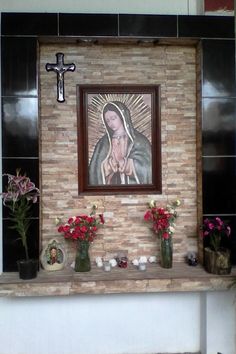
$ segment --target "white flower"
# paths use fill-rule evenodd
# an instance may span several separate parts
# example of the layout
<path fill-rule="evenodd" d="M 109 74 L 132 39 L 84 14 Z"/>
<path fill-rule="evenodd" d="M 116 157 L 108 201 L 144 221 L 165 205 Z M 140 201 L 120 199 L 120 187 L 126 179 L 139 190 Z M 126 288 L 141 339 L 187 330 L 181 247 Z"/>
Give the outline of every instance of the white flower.
<path fill-rule="evenodd" d="M 175 230 L 174 227 L 170 226 L 169 229 L 170 232 L 173 233 L 174 233 Z"/>
<path fill-rule="evenodd" d="M 138 266 L 139 264 L 139 263 L 138 259 L 134 259 L 132 262 L 132 263 L 134 266 Z"/>
<path fill-rule="evenodd" d="M 56 226 L 60 224 L 61 223 L 61 219 L 57 217 L 55 219 L 55 224 Z"/>
<path fill-rule="evenodd" d="M 178 207 L 181 203 L 177 198 L 176 203 L 176 204 Z"/>
<path fill-rule="evenodd" d="M 139 259 L 139 263 L 147 263 L 147 257 L 145 256 L 141 256 Z"/>
<path fill-rule="evenodd" d="M 156 204 L 154 200 L 151 200 L 149 203 L 149 207 L 151 208 L 156 206 Z"/>
<path fill-rule="evenodd" d="M 112 267 L 114 267 L 118 264 L 117 263 L 116 259 L 112 258 L 114 259 L 110 259 L 109 262 Z"/>
<path fill-rule="evenodd" d="M 155 256 L 150 256 L 149 258 L 149 262 L 152 263 L 157 263 L 157 257 Z"/>

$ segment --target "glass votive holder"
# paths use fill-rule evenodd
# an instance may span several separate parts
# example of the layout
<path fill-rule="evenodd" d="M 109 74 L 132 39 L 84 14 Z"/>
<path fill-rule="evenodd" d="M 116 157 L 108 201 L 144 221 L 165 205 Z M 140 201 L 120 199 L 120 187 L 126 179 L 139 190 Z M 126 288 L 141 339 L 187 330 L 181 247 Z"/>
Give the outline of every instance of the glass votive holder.
<path fill-rule="evenodd" d="M 110 265 L 109 261 L 105 261 L 103 264 L 104 271 L 108 272 L 111 271 L 111 263 Z"/>
<path fill-rule="evenodd" d="M 146 263 L 139 263 L 138 268 L 140 271 L 145 271 L 146 269 Z"/>

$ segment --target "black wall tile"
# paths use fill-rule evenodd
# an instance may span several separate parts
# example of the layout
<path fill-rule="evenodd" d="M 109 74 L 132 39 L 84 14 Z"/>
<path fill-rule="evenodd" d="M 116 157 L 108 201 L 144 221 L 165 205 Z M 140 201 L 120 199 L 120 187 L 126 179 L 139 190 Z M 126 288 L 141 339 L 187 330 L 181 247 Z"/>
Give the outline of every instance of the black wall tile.
<path fill-rule="evenodd" d="M 118 36 L 118 15 L 108 14 L 59 14 L 59 34 L 62 36 Z"/>
<path fill-rule="evenodd" d="M 122 36 L 148 37 L 177 37 L 177 16 L 159 15 L 119 15 L 119 35 Z"/>
<path fill-rule="evenodd" d="M 235 67 L 235 45 L 234 41 L 228 40 L 202 40 L 203 56 L 203 97 L 221 97 L 223 96 L 228 97 L 232 96 L 236 97 Z"/>
<path fill-rule="evenodd" d="M 3 271 L 6 272 L 13 271 L 17 271 L 17 260 L 25 258 L 25 253 L 22 244 L 21 240 L 18 240 L 19 236 L 16 231 L 11 229 L 12 223 L 10 220 L 3 220 Z M 38 259 L 39 255 L 39 219 L 31 219 L 31 223 L 30 227 L 28 231 L 28 238 L 29 257 Z"/>
<path fill-rule="evenodd" d="M 226 17 L 228 16 L 199 16 L 180 15 L 178 18 L 178 29 L 179 37 L 207 38 L 234 38 L 234 17 L 232 16 Z"/>
<path fill-rule="evenodd" d="M 232 263 L 235 264 L 236 264 L 236 216 L 225 216 L 225 217 L 229 222 L 231 229 L 230 245 L 231 251 L 231 255 Z"/>
<path fill-rule="evenodd" d="M 59 14 L 60 30 L 60 35 L 74 35 L 101 36 L 105 35 L 110 36 L 116 36 L 118 28 L 118 15 L 114 14 Z M 46 35 L 53 36 L 58 35 L 58 13 L 2 13 L 2 35 Z M 178 18 L 178 31 L 180 37 L 215 38 L 234 38 L 234 18 L 231 16 L 186 16 L 180 15 Z M 137 36 L 162 36 L 172 37 L 177 35 L 177 16 L 173 15 L 119 15 L 120 19 L 120 35 L 128 36 L 132 35 Z"/>
<path fill-rule="evenodd" d="M 2 115 L 2 151 L 3 157 L 38 157 L 38 99 L 33 97 L 21 98 L 23 97 L 8 97 L 2 99 L 2 106 L 3 110 Z"/>
<path fill-rule="evenodd" d="M 236 157 L 204 157 L 203 160 L 203 214 L 236 214 L 236 167 Z"/>
<path fill-rule="evenodd" d="M 8 158 L 3 158 L 2 163 L 2 169 L 3 173 L 9 173 L 14 175 L 16 173 L 16 169 L 20 168 L 21 170 L 21 174 L 26 174 L 38 188 L 39 184 L 39 160 L 37 159 L 28 159 L 20 158 L 16 159 Z M 4 189 L 4 185 L 3 183 L 3 187 Z"/>
<path fill-rule="evenodd" d="M 34 218 L 38 218 L 39 216 L 39 200 L 37 203 L 33 203 L 32 206 L 30 213 L 31 213 L 30 217 Z M 3 217 L 4 219 L 8 219 L 10 216 L 10 212 L 9 208 L 8 208 L 4 206 L 3 207 Z M 3 191 L 7 190 L 4 187 Z M 3 177 L 7 179 L 7 177 L 5 176 Z"/>
<path fill-rule="evenodd" d="M 236 155 L 236 98 L 203 98 L 203 122 L 202 126 L 203 140 L 202 139 L 203 145 L 203 155 L 213 156 L 220 155 Z"/>
<path fill-rule="evenodd" d="M 58 17 L 56 13 L 2 13 L 2 35 L 57 35 L 58 28 L 57 21 L 57 17 Z"/>
<path fill-rule="evenodd" d="M 37 95 L 37 40 L 34 38 L 8 37 L 3 37 L 2 40 L 2 96 Z"/>

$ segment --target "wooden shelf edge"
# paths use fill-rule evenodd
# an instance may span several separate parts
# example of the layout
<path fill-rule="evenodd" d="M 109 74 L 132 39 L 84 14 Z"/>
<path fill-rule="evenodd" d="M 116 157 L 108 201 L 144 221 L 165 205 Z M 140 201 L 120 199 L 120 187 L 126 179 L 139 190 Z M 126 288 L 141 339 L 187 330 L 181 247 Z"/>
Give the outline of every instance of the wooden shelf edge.
<path fill-rule="evenodd" d="M 140 293 L 179 292 L 220 291 L 234 289 L 234 283 L 236 289 L 236 267 L 233 267 L 231 274 L 223 276 L 206 273 L 204 269 L 199 265 L 196 267 L 191 267 L 185 264 L 175 263 L 172 269 L 164 269 L 157 265 L 148 265 L 146 272 L 139 271 L 133 267 L 126 269 L 115 268 L 110 272 L 104 272 L 103 270 L 93 267 L 91 272 L 87 273 L 76 273 L 70 269 L 57 272 L 52 272 L 40 271 L 37 278 L 30 280 L 23 280 L 19 279 L 18 273 L 3 273 L 0 277 L 0 296 L 4 297 L 43 296 L 66 296 L 82 294 L 117 294 Z"/>

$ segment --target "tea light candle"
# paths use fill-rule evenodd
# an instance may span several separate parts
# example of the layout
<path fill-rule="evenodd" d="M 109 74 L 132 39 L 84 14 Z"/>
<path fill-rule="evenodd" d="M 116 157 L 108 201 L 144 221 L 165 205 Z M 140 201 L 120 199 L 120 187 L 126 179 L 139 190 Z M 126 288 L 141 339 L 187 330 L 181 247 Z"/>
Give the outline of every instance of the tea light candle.
<path fill-rule="evenodd" d="M 146 269 L 146 264 L 144 263 L 139 263 L 138 268 L 140 271 L 145 271 Z"/>
<path fill-rule="evenodd" d="M 102 268 L 103 266 L 102 258 L 101 257 L 97 257 L 96 260 L 96 264 L 98 268 Z"/>
<path fill-rule="evenodd" d="M 107 272 L 111 271 L 111 267 L 110 263 L 106 261 L 105 263 L 104 261 L 104 271 L 108 271 Z"/>
<path fill-rule="evenodd" d="M 112 267 L 113 267 L 117 266 L 117 262 L 116 259 L 112 258 L 114 259 L 110 259 L 109 262 L 111 266 Z"/>

